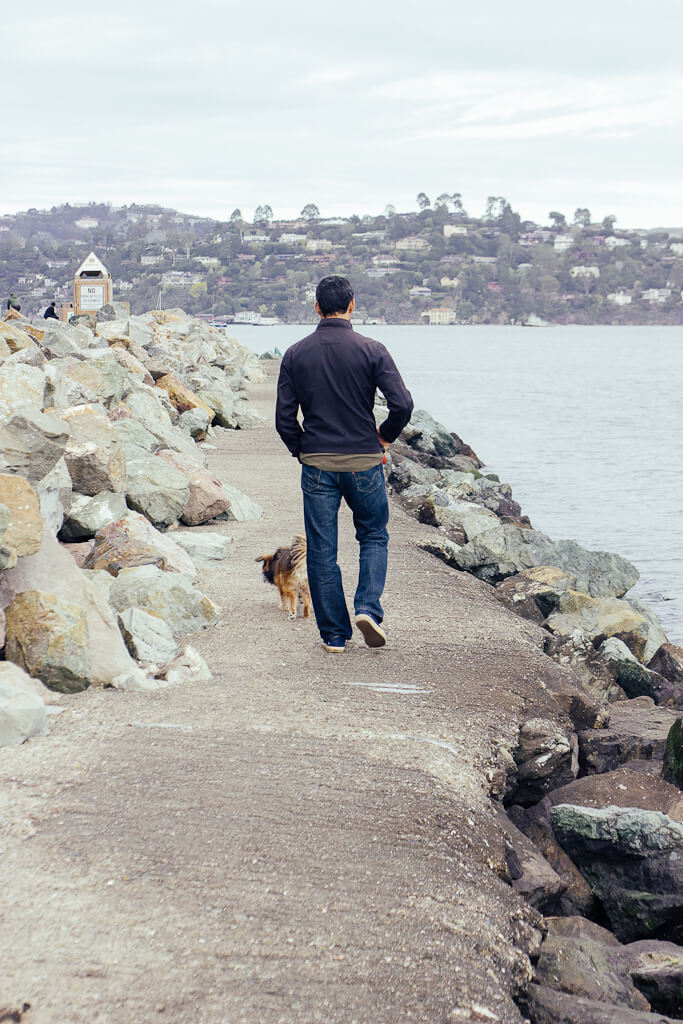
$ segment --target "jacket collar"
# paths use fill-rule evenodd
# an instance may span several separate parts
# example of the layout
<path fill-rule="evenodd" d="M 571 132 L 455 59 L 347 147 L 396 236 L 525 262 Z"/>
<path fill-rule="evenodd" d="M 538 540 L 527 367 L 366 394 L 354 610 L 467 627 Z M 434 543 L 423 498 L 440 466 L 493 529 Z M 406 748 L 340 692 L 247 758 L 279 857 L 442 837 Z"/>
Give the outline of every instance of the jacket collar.
<path fill-rule="evenodd" d="M 317 331 L 331 326 L 335 329 L 340 328 L 353 330 L 352 324 L 349 320 L 337 317 L 322 318 L 316 328 Z"/>

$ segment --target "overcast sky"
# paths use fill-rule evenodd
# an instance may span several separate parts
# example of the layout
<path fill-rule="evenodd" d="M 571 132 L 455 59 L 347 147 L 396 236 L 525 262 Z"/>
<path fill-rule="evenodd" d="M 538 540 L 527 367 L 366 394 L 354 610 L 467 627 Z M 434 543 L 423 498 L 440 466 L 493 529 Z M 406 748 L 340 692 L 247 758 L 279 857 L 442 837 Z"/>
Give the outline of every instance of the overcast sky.
<path fill-rule="evenodd" d="M 236 206 L 249 216 L 257 204 L 268 202 L 277 216 L 294 216 L 310 201 L 325 214 L 380 213 L 389 202 L 401 210 L 414 209 L 416 193 L 460 192 L 468 212 L 481 215 L 488 195 L 504 195 L 522 216 L 545 222 L 551 208 L 571 216 L 576 206 L 587 206 L 597 220 L 612 212 L 622 227 L 683 226 L 683 63 L 681 59 L 683 0 L 577 0 L 559 5 L 548 0 L 430 0 L 411 4 L 385 0 L 315 3 L 310 0 L 193 0 L 177 10 L 170 0 L 112 0 L 108 3 L 35 0 L 2 12 L 2 122 L 0 172 L 0 213 L 86 201 L 155 203 L 225 219 Z"/>

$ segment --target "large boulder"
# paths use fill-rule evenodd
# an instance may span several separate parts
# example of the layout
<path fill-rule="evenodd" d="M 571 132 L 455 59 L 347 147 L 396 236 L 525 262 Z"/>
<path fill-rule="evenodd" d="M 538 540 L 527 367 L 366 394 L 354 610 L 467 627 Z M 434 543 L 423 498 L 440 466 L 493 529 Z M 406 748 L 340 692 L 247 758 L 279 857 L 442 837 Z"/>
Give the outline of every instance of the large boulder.
<path fill-rule="evenodd" d="M 191 577 L 196 576 L 196 568 L 193 560 L 179 540 L 180 531 L 170 534 L 161 533 L 143 516 L 134 512 L 130 512 L 122 517 L 97 530 L 94 544 L 84 563 L 84 568 L 92 570 L 103 570 L 116 577 L 122 569 L 146 565 L 153 565 L 164 570 L 182 573 Z"/>
<path fill-rule="evenodd" d="M 558 840 L 580 869 L 603 906 L 618 940 L 627 941 L 642 938 L 659 938 L 680 943 L 683 939 L 683 825 L 660 812 L 618 806 L 596 809 L 560 803 L 551 809 L 551 823 Z"/>
<path fill-rule="evenodd" d="M 29 480 L 32 484 L 42 479 L 49 473 L 64 454 L 70 435 L 69 429 L 59 418 L 28 407 L 24 407 L 0 425 L 0 472 L 6 472 L 22 476 Z"/>
<path fill-rule="evenodd" d="M 42 410 L 45 398 L 46 382 L 45 372 L 42 368 L 19 363 L 6 362 L 0 365 L 0 414 L 6 415 L 26 405 Z"/>
<path fill-rule="evenodd" d="M 215 423 L 227 429 L 235 429 L 238 424 L 238 418 L 235 406 L 235 396 L 231 389 L 225 384 L 213 383 L 211 385 L 197 392 L 197 397 L 212 410 Z"/>
<path fill-rule="evenodd" d="M 648 668 L 659 673 L 672 683 L 679 684 L 683 689 L 683 647 L 667 642 L 661 645 L 648 663 Z"/>
<path fill-rule="evenodd" d="M 223 515 L 227 520 L 242 521 L 250 521 L 260 519 L 263 515 L 263 509 L 252 499 L 237 488 L 227 484 L 223 483 L 223 489 L 229 501 L 229 507 Z"/>
<path fill-rule="evenodd" d="M 198 463 L 177 452 L 162 450 L 158 456 L 186 476 L 189 484 L 189 496 L 180 518 L 186 525 L 195 526 L 208 521 L 228 511 L 230 503 L 221 483 L 215 476 Z"/>
<path fill-rule="evenodd" d="M 38 735 L 45 735 L 47 731 L 47 714 L 44 700 L 39 694 L 37 681 L 31 678 L 18 666 L 8 661 L 0 662 L 0 747 L 19 745 L 29 738 Z"/>
<path fill-rule="evenodd" d="M 505 816 L 502 810 L 498 810 L 499 823 L 505 836 L 506 850 L 506 863 L 513 888 L 528 903 L 540 912 L 546 914 L 553 914 L 558 910 L 560 898 L 568 886 L 553 869 L 530 840 Z"/>
<path fill-rule="evenodd" d="M 201 531 L 186 531 L 178 530 L 173 532 L 173 541 L 182 548 L 190 557 L 198 569 L 215 567 L 217 563 L 227 558 L 232 538 Z"/>
<path fill-rule="evenodd" d="M 164 620 L 139 608 L 128 608 L 118 614 L 118 624 L 129 652 L 137 661 L 148 664 L 165 665 L 173 660 L 178 652 L 178 645 L 170 628 Z"/>
<path fill-rule="evenodd" d="M 620 948 L 621 957 L 628 965 L 631 976 L 635 984 L 645 996 L 655 1012 L 669 1014 L 677 1019 L 683 1017 L 683 948 L 672 943 L 653 940 L 642 940 L 627 945 Z"/>
<path fill-rule="evenodd" d="M 575 778 L 578 772 L 578 746 L 576 734 L 556 720 L 540 717 L 525 720 L 520 729 L 517 746 L 512 753 L 517 768 L 514 785 L 509 798 L 522 805 L 534 803 L 542 798 L 545 794 Z"/>
<path fill-rule="evenodd" d="M 16 567 L 0 573 L 0 607 L 6 609 L 18 595 L 31 590 L 43 591 L 48 583 L 52 594 L 60 601 L 76 606 L 85 613 L 90 644 L 91 684 L 99 686 L 113 686 L 131 689 L 150 689 L 144 676 L 128 653 L 105 595 L 79 568 L 69 552 L 62 547 L 51 533 L 45 532 L 40 552 L 20 559 Z"/>
<path fill-rule="evenodd" d="M 89 357 L 58 364 L 53 363 L 51 367 L 52 401 L 53 406 L 72 406 L 84 403 L 102 403 L 108 408 L 120 401 L 123 395 L 128 376 L 127 371 L 110 351 L 97 351 L 84 353 Z"/>
<path fill-rule="evenodd" d="M 86 404 L 59 411 L 58 415 L 69 425 L 71 436 L 66 448 L 65 458 L 75 491 L 93 497 L 103 491 L 122 493 L 126 490 L 126 468 L 123 447 L 103 407 L 91 404 Z"/>
<path fill-rule="evenodd" d="M 570 573 L 552 566 L 539 566 L 511 576 L 496 585 L 495 595 L 501 602 L 524 618 L 540 623 L 557 608 L 561 595 L 576 587 L 576 578 Z"/>
<path fill-rule="evenodd" d="M 463 443 L 457 436 L 450 433 L 447 429 L 424 410 L 414 410 L 410 422 L 404 429 L 401 435 L 401 440 L 415 451 L 445 459 L 463 454 Z M 470 458 L 475 454 L 471 453 Z"/>
<path fill-rule="evenodd" d="M 617 683 L 607 661 L 589 640 L 581 640 L 571 637 L 556 637 L 549 634 L 544 645 L 544 652 L 556 662 L 576 675 L 586 693 L 590 695 L 599 705 L 604 706 L 611 702 L 626 699 L 626 694 Z"/>
<path fill-rule="evenodd" d="M 29 590 L 16 596 L 6 610 L 6 637 L 5 656 L 32 676 L 38 677 L 50 688 L 64 693 L 80 692 L 92 683 L 88 627 L 85 612 L 77 605 L 59 598 L 54 594 L 45 591 Z"/>
<path fill-rule="evenodd" d="M 440 493 L 446 497 L 444 505 L 438 500 L 439 494 L 431 493 L 424 501 L 420 509 L 418 518 L 425 524 L 439 527 L 448 531 L 453 529 L 464 534 L 464 542 L 471 541 L 477 538 L 484 533 L 499 526 L 499 520 L 493 512 L 481 506 L 474 503 L 445 496 L 445 492 Z"/>
<path fill-rule="evenodd" d="M 176 637 L 213 626 L 218 620 L 218 610 L 209 599 L 194 588 L 188 578 L 178 573 L 170 573 L 151 565 L 145 565 L 140 567 L 121 570 L 112 584 L 110 591 L 110 601 L 114 609 L 121 612 L 132 607 L 137 607 L 165 621 Z"/>
<path fill-rule="evenodd" d="M 16 564 L 16 558 L 36 553 L 41 546 L 44 528 L 38 495 L 26 478 L 0 472 L 0 504 L 8 510 L 9 515 L 2 539 L 2 544 L 11 554 L 10 564 Z"/>
<path fill-rule="evenodd" d="M 663 778 L 683 791 L 683 718 L 678 717 L 671 725 L 666 738 L 663 760 Z"/>
<path fill-rule="evenodd" d="M 156 526 L 169 526 L 181 517 L 187 505 L 190 495 L 190 484 L 186 475 L 164 460 L 153 455 L 132 459 L 128 464 L 127 469 L 128 475 L 126 497 L 131 508 L 143 514 Z"/>
<path fill-rule="evenodd" d="M 599 637 L 619 636 L 640 661 L 647 650 L 652 626 L 645 616 L 627 601 L 614 597 L 594 598 L 585 593 L 572 590 L 560 596 L 557 610 L 548 617 L 547 625 L 554 634 L 568 637 L 578 641 L 593 641 Z"/>
<path fill-rule="evenodd" d="M 653 1014 L 648 1011 L 632 1009 L 620 1004 L 610 1004 L 598 1000 L 563 992 L 545 985 L 533 983 L 526 994 L 525 1003 L 526 1010 L 535 1024 L 681 1024 L 672 1018 Z"/>
<path fill-rule="evenodd" d="M 659 673 L 648 668 L 640 662 L 622 640 L 615 636 L 607 638 L 600 646 L 600 654 L 605 661 L 617 684 L 629 698 L 644 696 L 650 697 L 658 704 L 675 707 L 683 702 L 683 688 L 677 689 L 675 685 Z"/>
<path fill-rule="evenodd" d="M 60 540 L 69 543 L 73 543 L 93 538 L 102 528 L 126 515 L 128 510 L 125 499 L 122 494 L 109 491 L 104 491 L 92 497 L 81 494 L 74 494 L 69 513 L 65 519 L 60 534 Z"/>
<path fill-rule="evenodd" d="M 623 594 L 638 580 L 638 572 L 625 558 L 609 552 L 590 551 L 571 540 L 555 541 L 540 531 L 502 523 L 495 529 L 488 530 L 453 553 L 455 567 L 470 572 L 489 583 L 496 583 L 523 570 L 539 566 L 555 566 L 575 576 L 579 591 L 597 597 Z"/>
<path fill-rule="evenodd" d="M 21 325 L 0 321 L 0 340 L 8 350 L 10 354 L 14 354 L 23 350 L 36 348 L 35 343 L 26 330 L 26 323 Z"/>
<path fill-rule="evenodd" d="M 39 499 L 41 514 L 46 527 L 56 536 L 63 525 L 64 519 L 70 510 L 72 499 L 72 483 L 65 459 L 63 456 L 42 479 L 33 484 Z"/>
<path fill-rule="evenodd" d="M 640 697 L 627 701 L 614 703 L 609 707 L 607 720 L 603 729 L 592 729 L 579 731 L 579 757 L 582 771 L 587 774 L 599 774 L 611 771 L 630 760 L 662 760 L 668 734 L 677 717 L 676 712 L 655 705 L 651 698 Z"/>
<path fill-rule="evenodd" d="M 200 409 L 210 416 L 210 423 L 213 419 L 214 413 L 212 409 L 178 379 L 172 374 L 168 374 L 156 380 L 156 386 L 166 392 L 179 414 L 192 410 Z"/>

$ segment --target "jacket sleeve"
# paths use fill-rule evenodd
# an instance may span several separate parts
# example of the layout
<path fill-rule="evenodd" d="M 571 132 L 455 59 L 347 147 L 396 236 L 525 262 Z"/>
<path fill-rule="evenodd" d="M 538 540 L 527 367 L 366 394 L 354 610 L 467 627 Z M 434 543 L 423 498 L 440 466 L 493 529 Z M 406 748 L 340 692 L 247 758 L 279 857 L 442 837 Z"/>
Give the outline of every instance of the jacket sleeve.
<path fill-rule="evenodd" d="M 289 361 L 285 355 L 281 364 L 278 382 L 275 420 L 276 430 L 284 443 L 294 457 L 298 457 L 303 431 L 298 421 L 297 416 L 299 405 L 291 375 Z"/>
<path fill-rule="evenodd" d="M 413 401 L 391 356 L 384 346 L 380 345 L 376 362 L 375 371 L 376 385 L 387 400 L 389 412 L 387 418 L 379 427 L 379 431 L 383 439 L 390 443 L 394 442 L 409 421 L 413 410 Z"/>

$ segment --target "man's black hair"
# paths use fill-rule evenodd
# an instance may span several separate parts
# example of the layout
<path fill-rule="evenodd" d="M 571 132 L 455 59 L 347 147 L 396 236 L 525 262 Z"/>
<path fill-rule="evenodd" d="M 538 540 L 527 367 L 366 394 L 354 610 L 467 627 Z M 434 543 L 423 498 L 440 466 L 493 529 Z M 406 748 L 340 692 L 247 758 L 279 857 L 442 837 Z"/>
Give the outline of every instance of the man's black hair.
<path fill-rule="evenodd" d="M 352 286 L 346 277 L 332 275 L 323 278 L 316 287 L 316 300 L 324 317 L 336 313 L 345 313 L 354 297 Z"/>

